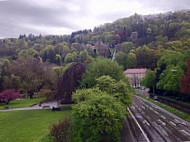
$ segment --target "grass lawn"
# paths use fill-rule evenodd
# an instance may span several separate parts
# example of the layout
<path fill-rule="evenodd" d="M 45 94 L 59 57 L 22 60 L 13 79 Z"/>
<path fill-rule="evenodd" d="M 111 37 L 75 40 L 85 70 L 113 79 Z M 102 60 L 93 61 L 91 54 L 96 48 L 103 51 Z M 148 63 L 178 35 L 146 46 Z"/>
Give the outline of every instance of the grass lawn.
<path fill-rule="evenodd" d="M 17 108 L 28 107 L 34 104 L 36 104 L 43 100 L 43 98 L 36 98 L 34 99 L 30 99 L 18 100 L 12 101 L 8 104 L 10 105 L 3 104 L 5 103 L 1 104 L 0 105 L 0 110 L 5 109 L 6 105 L 7 106 L 10 108 Z"/>
<path fill-rule="evenodd" d="M 48 133 L 49 135 L 49 129 L 52 123 L 54 123 L 63 118 L 71 114 L 71 110 L 60 111 L 56 111 L 52 112 L 51 110 L 30 110 L 24 111 L 26 110 L 22 110 L 20 111 L 16 111 L 0 112 L 0 142 L 41 142 L 42 138 L 44 138 Z"/>

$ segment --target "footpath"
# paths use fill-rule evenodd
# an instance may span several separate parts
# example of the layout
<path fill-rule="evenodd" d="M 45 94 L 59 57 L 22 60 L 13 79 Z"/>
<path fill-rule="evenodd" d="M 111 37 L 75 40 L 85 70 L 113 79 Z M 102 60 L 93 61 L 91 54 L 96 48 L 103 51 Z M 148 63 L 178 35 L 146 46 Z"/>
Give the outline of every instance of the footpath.
<path fill-rule="evenodd" d="M 51 102 L 50 102 L 39 104 L 34 105 L 30 107 L 18 108 L 14 108 L 10 109 L 0 110 L 0 112 L 8 111 L 23 110 L 27 110 L 42 109 L 52 109 L 54 107 L 58 107 L 58 105 L 57 101 L 53 101 Z"/>

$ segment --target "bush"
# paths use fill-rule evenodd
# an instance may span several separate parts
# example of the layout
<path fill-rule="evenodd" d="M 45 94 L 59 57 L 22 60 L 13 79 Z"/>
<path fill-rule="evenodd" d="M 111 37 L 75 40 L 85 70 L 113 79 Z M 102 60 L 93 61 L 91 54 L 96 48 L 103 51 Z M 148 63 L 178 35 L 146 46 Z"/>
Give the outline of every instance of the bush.
<path fill-rule="evenodd" d="M 77 128 L 82 130 L 81 131 L 81 135 L 86 141 L 93 142 L 103 140 L 103 138 L 108 136 L 109 137 L 113 140 L 114 138 L 114 141 L 120 141 L 120 136 L 119 131 L 121 130 L 123 122 L 125 119 L 126 109 L 124 105 L 119 101 L 112 96 L 98 89 L 85 89 L 81 90 L 77 90 L 75 94 L 73 94 L 73 100 L 78 104 L 75 104 L 73 108 L 74 110 L 74 117 L 80 127 Z"/>
<path fill-rule="evenodd" d="M 38 93 L 38 98 L 46 98 L 47 102 L 48 101 L 54 100 L 56 96 L 55 97 L 55 92 L 53 90 L 49 89 L 40 89 L 40 91 Z"/>
<path fill-rule="evenodd" d="M 71 118 L 69 117 L 65 118 L 65 119 L 61 121 L 60 120 L 58 124 L 53 124 L 51 129 L 50 132 L 51 134 L 57 142 L 69 142 L 69 136 L 72 132 L 71 122 Z"/>

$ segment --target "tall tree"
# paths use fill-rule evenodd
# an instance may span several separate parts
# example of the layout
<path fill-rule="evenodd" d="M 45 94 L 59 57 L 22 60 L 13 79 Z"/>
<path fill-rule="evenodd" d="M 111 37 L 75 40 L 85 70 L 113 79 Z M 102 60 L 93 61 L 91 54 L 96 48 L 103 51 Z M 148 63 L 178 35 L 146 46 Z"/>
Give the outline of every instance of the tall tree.
<path fill-rule="evenodd" d="M 123 75 L 123 70 L 121 66 L 115 61 L 112 62 L 111 59 L 101 58 L 97 58 L 92 62 L 90 63 L 86 72 L 84 75 L 81 83 L 82 87 L 90 88 L 95 86 L 96 84 L 96 78 L 97 78 L 104 75 L 108 75 L 114 79 L 118 81 L 118 80 L 122 79 Z"/>
<path fill-rule="evenodd" d="M 65 102 L 67 103 L 71 102 L 71 98 L 72 92 L 76 90 L 80 85 L 80 82 L 82 78 L 82 76 L 85 72 L 87 67 L 87 65 L 83 63 L 73 63 L 72 66 L 71 64 L 67 70 L 66 69 L 63 75 L 61 80 L 59 80 L 58 84 L 57 88 L 58 86 L 59 97 L 63 97 L 65 98 Z"/>
<path fill-rule="evenodd" d="M 137 59 L 135 54 L 131 52 L 130 52 L 127 57 L 126 62 L 126 68 L 128 69 L 132 68 L 136 68 L 137 66 Z"/>
<path fill-rule="evenodd" d="M 34 92 L 37 92 L 42 86 L 49 85 L 50 88 L 53 87 L 53 80 L 54 80 L 51 75 L 51 70 L 45 63 L 41 63 L 38 59 L 32 58 L 33 59 L 25 60 L 21 60 L 21 59 L 14 61 L 10 64 L 10 68 L 11 74 L 20 78 L 21 84 L 20 89 L 29 93 L 31 99 L 32 97 L 33 99 Z"/>
<path fill-rule="evenodd" d="M 143 82 L 141 84 L 149 88 L 150 88 L 150 92 L 153 92 L 154 94 L 154 90 L 156 86 L 156 76 L 154 72 L 150 70 L 147 70 L 145 76 L 141 82 Z"/>
<path fill-rule="evenodd" d="M 178 66 L 168 65 L 170 66 L 167 66 L 166 70 L 164 70 L 160 77 L 160 79 L 158 83 L 157 82 L 157 87 L 160 89 L 162 89 L 175 92 L 180 92 L 180 86 L 179 82 L 180 80 L 183 76 L 184 75 L 183 70 L 180 70 L 182 69 Z"/>
<path fill-rule="evenodd" d="M 126 68 L 126 62 L 127 56 L 124 52 L 121 51 L 117 52 L 117 53 L 115 57 L 115 60 L 121 65 L 125 68 Z"/>

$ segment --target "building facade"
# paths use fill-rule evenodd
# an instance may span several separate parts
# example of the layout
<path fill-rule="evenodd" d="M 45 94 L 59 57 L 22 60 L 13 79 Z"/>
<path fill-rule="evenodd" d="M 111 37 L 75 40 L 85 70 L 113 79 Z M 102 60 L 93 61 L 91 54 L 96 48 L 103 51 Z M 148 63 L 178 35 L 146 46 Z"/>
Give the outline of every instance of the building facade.
<path fill-rule="evenodd" d="M 131 86 L 135 88 L 136 87 L 141 87 L 141 83 L 140 85 L 141 80 L 145 77 L 145 74 L 147 69 L 145 68 L 142 68 L 138 69 L 127 69 L 124 73 L 128 78 L 131 85 Z"/>

